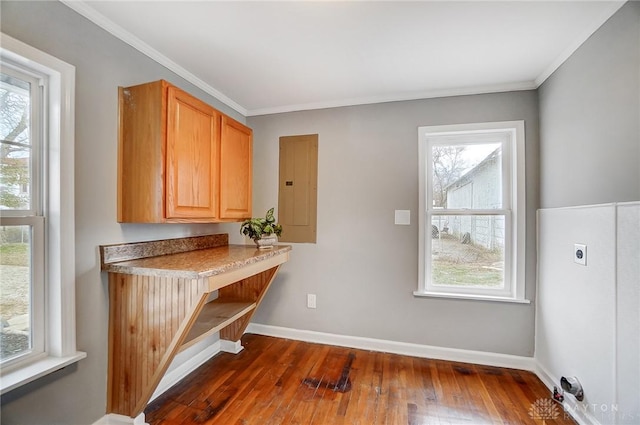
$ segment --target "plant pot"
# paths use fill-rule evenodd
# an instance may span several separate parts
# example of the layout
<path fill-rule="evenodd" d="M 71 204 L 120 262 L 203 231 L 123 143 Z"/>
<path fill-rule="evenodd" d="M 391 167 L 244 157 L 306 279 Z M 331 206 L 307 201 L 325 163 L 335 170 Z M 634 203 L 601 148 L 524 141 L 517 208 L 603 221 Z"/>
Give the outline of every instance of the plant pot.
<path fill-rule="evenodd" d="M 258 248 L 259 249 L 271 249 L 277 242 L 277 236 L 274 234 L 267 235 L 263 234 L 260 239 L 253 240 Z"/>

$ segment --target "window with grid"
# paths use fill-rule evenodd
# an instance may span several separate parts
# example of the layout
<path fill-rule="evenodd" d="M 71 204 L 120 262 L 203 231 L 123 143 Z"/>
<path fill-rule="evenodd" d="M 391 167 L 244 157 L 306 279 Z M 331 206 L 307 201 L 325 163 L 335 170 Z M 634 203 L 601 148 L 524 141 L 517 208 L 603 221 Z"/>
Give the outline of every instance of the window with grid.
<path fill-rule="evenodd" d="M 420 279 L 416 295 L 425 295 L 502 300 L 524 300 L 524 122 L 511 122 L 419 127 L 420 179 Z"/>
<path fill-rule="evenodd" d="M 0 294 L 0 314 L 2 321 L 0 336 L 0 365 L 8 365 L 25 357 L 36 356 L 44 352 L 44 228 L 43 202 L 41 177 L 44 166 L 42 155 L 43 141 L 43 80 L 18 68 L 4 64 L 0 73 L 0 271 L 1 275 Z"/>

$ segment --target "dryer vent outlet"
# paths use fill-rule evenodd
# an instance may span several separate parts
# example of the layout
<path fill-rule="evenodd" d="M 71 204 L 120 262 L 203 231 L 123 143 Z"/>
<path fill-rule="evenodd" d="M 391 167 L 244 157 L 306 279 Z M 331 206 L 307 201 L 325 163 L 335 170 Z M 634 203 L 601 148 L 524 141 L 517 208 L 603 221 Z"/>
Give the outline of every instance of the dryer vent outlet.
<path fill-rule="evenodd" d="M 564 391 L 571 394 L 575 396 L 578 401 L 583 401 L 584 397 L 584 394 L 582 386 L 576 377 L 566 377 L 562 376 L 560 382 L 561 386 Z"/>

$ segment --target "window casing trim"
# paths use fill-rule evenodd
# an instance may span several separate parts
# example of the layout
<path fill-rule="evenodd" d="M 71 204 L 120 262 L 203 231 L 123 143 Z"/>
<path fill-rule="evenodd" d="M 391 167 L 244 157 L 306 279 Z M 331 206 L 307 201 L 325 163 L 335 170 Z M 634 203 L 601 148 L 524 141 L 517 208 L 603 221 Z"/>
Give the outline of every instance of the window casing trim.
<path fill-rule="evenodd" d="M 47 220 L 45 237 L 46 245 L 45 274 L 47 280 L 45 314 L 46 337 L 44 358 L 1 370 L 0 385 L 0 395 L 46 374 L 86 357 L 86 353 L 76 351 L 75 259 L 74 166 L 75 96 L 75 67 L 0 32 L 0 60 L 12 62 L 46 76 L 49 88 L 42 98 L 47 103 L 48 115 L 44 124 L 48 145 L 45 171 L 47 184 L 45 205 Z"/>
<path fill-rule="evenodd" d="M 439 297 L 529 303 L 525 298 L 525 236 L 526 232 L 525 143 L 524 121 L 512 121 L 419 127 L 419 248 L 419 277 L 418 288 L 413 295 Z M 494 291 L 485 289 L 471 290 L 467 287 L 458 290 L 452 287 L 434 288 L 427 284 L 426 256 L 431 250 L 431 241 L 426 236 L 426 226 L 433 215 L 453 214 L 463 215 L 504 214 L 505 220 L 509 222 L 506 228 L 512 230 L 504 236 L 510 241 L 511 249 L 505 250 L 505 281 L 511 282 L 507 291 Z M 503 144 L 502 162 L 503 178 L 503 202 L 502 209 L 490 210 L 448 210 L 441 212 L 426 207 L 431 200 L 432 186 L 427 174 L 431 154 L 430 149 L 433 143 L 444 144 L 455 142 L 456 146 L 478 140 L 485 141 L 490 140 L 495 142 L 496 138 L 506 137 Z"/>

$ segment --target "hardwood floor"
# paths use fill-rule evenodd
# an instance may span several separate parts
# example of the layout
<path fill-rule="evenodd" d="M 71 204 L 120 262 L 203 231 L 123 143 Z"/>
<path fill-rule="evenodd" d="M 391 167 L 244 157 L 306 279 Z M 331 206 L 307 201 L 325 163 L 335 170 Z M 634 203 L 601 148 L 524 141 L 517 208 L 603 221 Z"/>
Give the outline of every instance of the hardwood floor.
<path fill-rule="evenodd" d="M 238 355 L 222 353 L 207 362 L 149 405 L 144 412 L 149 425 L 180 425 L 199 424 L 222 425 L 266 425 L 295 424 L 349 425 L 496 424 L 575 424 L 557 403 L 551 401 L 549 391 L 532 372 L 426 359 L 338 347 L 246 334 L 242 338 L 245 349 Z"/>

